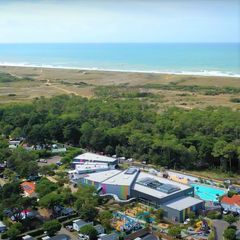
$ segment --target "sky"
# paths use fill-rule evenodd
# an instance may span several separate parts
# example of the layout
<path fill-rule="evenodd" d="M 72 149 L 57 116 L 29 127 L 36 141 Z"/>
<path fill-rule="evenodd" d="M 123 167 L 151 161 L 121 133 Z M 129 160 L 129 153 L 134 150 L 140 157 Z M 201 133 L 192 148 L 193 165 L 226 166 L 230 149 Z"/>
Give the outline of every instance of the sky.
<path fill-rule="evenodd" d="M 104 42 L 215 42 L 240 42 L 240 0 L 0 0 L 0 43 L 42 43 L 73 42 L 77 43 Z"/>

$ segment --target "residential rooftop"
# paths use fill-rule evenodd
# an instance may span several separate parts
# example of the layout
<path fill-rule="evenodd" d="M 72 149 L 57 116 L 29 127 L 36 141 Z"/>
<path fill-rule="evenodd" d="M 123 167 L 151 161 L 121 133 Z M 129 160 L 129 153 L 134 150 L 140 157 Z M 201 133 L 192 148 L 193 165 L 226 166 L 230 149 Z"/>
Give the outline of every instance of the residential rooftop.
<path fill-rule="evenodd" d="M 223 196 L 222 200 L 221 198 L 221 203 L 223 203 L 231 205 L 236 205 L 240 206 L 240 195 L 234 195 L 230 198 L 227 196 Z"/>
<path fill-rule="evenodd" d="M 24 192 L 25 193 L 27 193 L 29 195 L 33 194 L 35 191 L 36 187 L 34 182 L 28 182 L 26 181 L 20 184 L 20 185 Z"/>

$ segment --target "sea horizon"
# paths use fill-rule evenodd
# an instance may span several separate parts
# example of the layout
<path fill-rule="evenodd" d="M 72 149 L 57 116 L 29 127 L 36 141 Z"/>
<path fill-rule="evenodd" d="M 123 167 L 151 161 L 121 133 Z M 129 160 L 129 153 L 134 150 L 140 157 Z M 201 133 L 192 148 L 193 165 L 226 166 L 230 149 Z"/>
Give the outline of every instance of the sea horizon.
<path fill-rule="evenodd" d="M 0 43 L 0 66 L 55 68 L 103 71 L 136 72 L 167 74 L 192 75 L 227 77 L 240 77 L 240 43 L 38 43 L 40 44 L 32 43 Z"/>

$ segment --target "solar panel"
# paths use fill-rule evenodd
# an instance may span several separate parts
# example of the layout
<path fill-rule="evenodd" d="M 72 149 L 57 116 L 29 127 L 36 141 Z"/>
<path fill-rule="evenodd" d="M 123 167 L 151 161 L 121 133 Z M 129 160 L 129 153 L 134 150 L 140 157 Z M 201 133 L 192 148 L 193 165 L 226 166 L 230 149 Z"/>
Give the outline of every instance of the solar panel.
<path fill-rule="evenodd" d="M 169 194 L 177 191 L 181 189 L 180 188 L 170 184 L 164 184 L 154 179 L 150 178 L 144 178 L 137 182 L 142 185 L 159 191 L 165 193 Z"/>
<path fill-rule="evenodd" d="M 165 193 L 169 194 L 179 190 L 181 189 L 173 185 L 169 184 L 164 184 L 157 189 L 158 190 Z"/>
<path fill-rule="evenodd" d="M 125 174 L 130 174 L 131 175 L 137 172 L 138 169 L 136 168 L 128 168 L 125 172 Z"/>

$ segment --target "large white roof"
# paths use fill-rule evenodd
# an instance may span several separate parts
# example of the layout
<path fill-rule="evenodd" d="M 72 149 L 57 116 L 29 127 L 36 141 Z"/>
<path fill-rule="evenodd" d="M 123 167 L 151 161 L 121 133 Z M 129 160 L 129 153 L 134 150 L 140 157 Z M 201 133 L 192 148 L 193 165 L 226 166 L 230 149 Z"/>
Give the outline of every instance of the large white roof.
<path fill-rule="evenodd" d="M 139 169 L 135 168 L 130 168 L 110 178 L 109 178 L 102 183 L 107 184 L 118 185 L 125 186 L 130 186 L 132 184 L 136 177 L 139 171 Z M 128 171 L 132 169 L 133 171 L 132 175 L 131 172 L 129 175 Z"/>
<path fill-rule="evenodd" d="M 104 162 L 111 163 L 116 161 L 116 158 L 114 158 L 110 157 L 97 154 L 93 153 L 91 153 L 87 152 L 87 153 L 82 154 L 75 157 L 74 160 L 93 161 L 92 162 L 96 161 L 100 162 Z"/>
<path fill-rule="evenodd" d="M 106 169 L 105 170 L 109 169 L 108 164 L 104 163 L 89 163 L 87 162 L 83 164 L 78 164 L 75 166 L 75 170 L 78 171 L 86 171 L 91 170 L 93 171 L 98 170 L 102 170 Z"/>
<path fill-rule="evenodd" d="M 168 196 L 177 192 L 191 188 L 192 187 L 183 184 L 172 181 L 168 179 L 153 175 L 148 173 L 142 172 L 140 172 L 139 176 L 138 176 L 135 184 L 133 188 L 135 190 L 150 195 L 154 197 L 161 198 Z M 138 183 L 141 179 L 142 180 L 146 178 L 151 178 L 156 180 L 164 184 L 170 184 L 174 186 L 179 188 L 179 190 L 169 194 L 167 193 L 162 192 L 158 190 L 154 189 L 151 188 Z"/>
<path fill-rule="evenodd" d="M 85 179 L 96 182 L 102 182 L 122 172 L 118 170 L 110 170 L 108 171 L 103 171 L 101 172 L 88 174 L 85 178 Z"/>
<path fill-rule="evenodd" d="M 197 204 L 202 203 L 203 203 L 203 201 L 196 198 L 190 197 L 183 197 L 185 198 L 181 198 L 177 200 L 176 199 L 170 202 L 165 204 L 167 207 L 180 211 L 191 207 Z"/>

